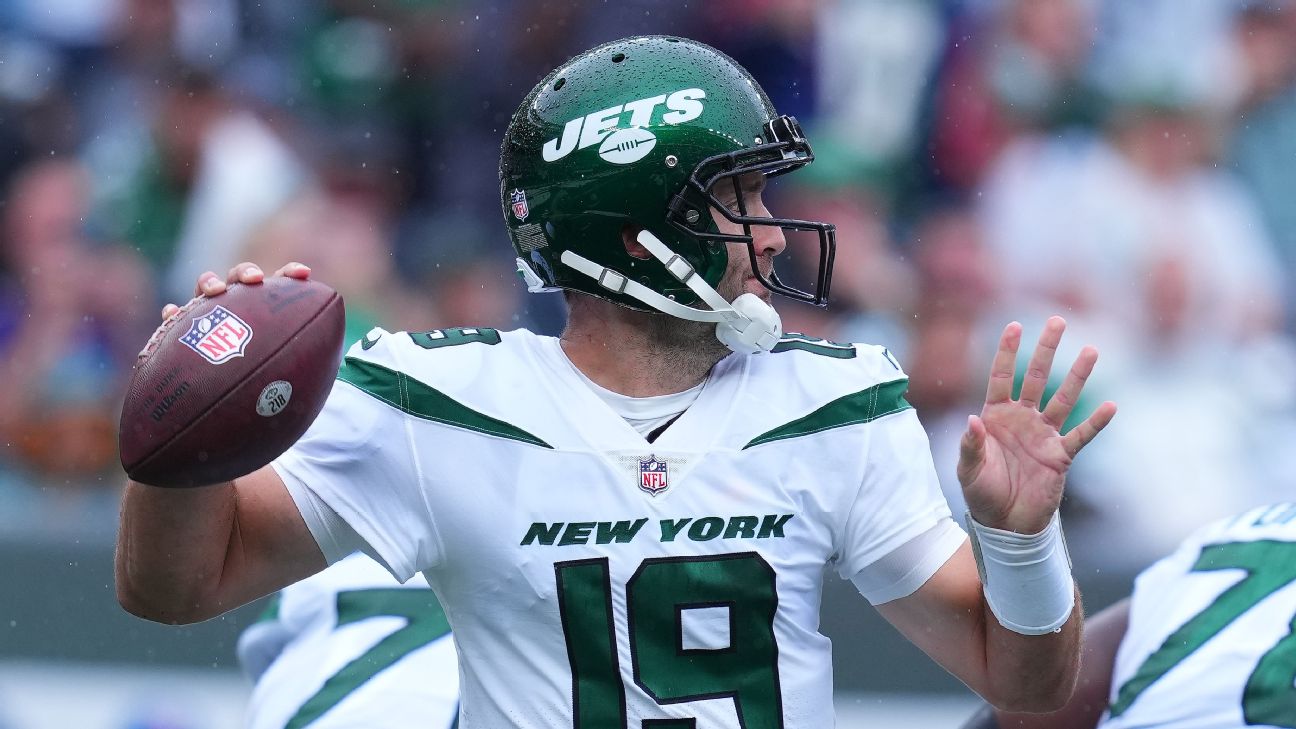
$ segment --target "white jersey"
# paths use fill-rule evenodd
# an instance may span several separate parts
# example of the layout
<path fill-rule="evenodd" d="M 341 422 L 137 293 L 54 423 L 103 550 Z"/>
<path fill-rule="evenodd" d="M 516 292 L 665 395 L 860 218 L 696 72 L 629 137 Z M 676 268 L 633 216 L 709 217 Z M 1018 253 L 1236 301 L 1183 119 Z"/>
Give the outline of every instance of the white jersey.
<path fill-rule="evenodd" d="M 358 553 L 305 580 L 288 587 L 275 595 L 262 618 L 244 631 L 237 644 L 240 663 L 255 683 L 244 724 L 251 729 L 340 729 L 352 727 L 388 727 L 396 729 L 450 729 L 458 713 L 458 677 L 455 649 L 445 616 L 425 581 L 418 577 L 401 586 L 381 565 Z"/>
<path fill-rule="evenodd" d="M 457 329 L 415 334 L 372 332 L 351 350 L 324 411 L 304 437 L 275 464 L 327 557 L 359 543 L 402 580 L 422 570 L 445 608 L 460 648 L 464 729 L 676 727 L 715 729 L 814 729 L 833 726 L 830 642 L 818 632 L 822 575 L 829 564 L 878 604 L 909 594 L 929 578 L 964 541 L 941 494 L 923 429 L 902 396 L 908 380 L 883 347 L 835 344 L 789 334 L 770 355 L 730 356 L 716 365 L 694 403 L 652 443 L 624 421 L 583 382 L 554 339 L 518 331 Z"/>
<path fill-rule="evenodd" d="M 1112 678 L 1111 706 L 1100 725 L 1101 729 L 1242 729 L 1246 727 L 1296 727 L 1296 502 L 1259 508 L 1200 530 L 1185 541 L 1178 550 L 1138 575 L 1132 595 L 1128 628 L 1118 650 Z"/>

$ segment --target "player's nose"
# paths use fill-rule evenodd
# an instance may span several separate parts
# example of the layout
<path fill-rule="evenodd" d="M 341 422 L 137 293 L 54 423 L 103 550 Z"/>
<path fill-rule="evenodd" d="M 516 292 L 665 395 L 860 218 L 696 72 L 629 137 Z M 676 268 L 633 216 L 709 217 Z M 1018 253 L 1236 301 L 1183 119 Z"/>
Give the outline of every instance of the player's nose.
<path fill-rule="evenodd" d="M 752 225 L 753 244 L 758 256 L 778 256 L 786 249 L 787 243 L 783 229 L 775 225 Z"/>

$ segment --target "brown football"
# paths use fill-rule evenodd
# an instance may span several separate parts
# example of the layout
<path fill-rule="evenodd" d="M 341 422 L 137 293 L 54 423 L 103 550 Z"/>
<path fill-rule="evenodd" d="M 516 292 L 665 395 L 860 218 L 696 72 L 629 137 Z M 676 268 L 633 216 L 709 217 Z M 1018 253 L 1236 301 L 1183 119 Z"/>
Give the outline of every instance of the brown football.
<path fill-rule="evenodd" d="M 273 277 L 260 284 L 232 284 L 224 294 L 192 301 L 157 332 L 140 355 L 126 393 L 119 429 L 120 461 L 132 480 L 163 487 L 187 487 L 223 482 L 256 471 L 286 450 L 300 437 L 322 409 L 338 370 L 344 337 L 344 309 L 342 299 L 333 289 L 319 282 Z"/>

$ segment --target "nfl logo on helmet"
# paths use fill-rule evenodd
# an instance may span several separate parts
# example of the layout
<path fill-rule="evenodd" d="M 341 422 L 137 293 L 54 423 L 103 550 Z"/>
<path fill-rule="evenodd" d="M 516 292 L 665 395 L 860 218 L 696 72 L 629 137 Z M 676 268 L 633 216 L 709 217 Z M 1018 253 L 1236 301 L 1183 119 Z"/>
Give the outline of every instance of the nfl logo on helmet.
<path fill-rule="evenodd" d="M 511 203 L 511 209 L 516 219 L 523 222 L 529 215 L 529 209 L 525 191 L 520 189 L 515 189 L 510 193 Z"/>
<path fill-rule="evenodd" d="M 639 487 L 654 496 L 667 489 L 668 485 L 668 466 L 666 462 L 657 460 L 654 455 L 650 455 L 649 459 L 639 461 Z"/>
<path fill-rule="evenodd" d="M 211 363 L 220 364 L 243 355 L 253 335 L 252 328 L 230 311 L 218 305 L 208 314 L 195 320 L 187 333 L 179 339 L 182 343 Z"/>

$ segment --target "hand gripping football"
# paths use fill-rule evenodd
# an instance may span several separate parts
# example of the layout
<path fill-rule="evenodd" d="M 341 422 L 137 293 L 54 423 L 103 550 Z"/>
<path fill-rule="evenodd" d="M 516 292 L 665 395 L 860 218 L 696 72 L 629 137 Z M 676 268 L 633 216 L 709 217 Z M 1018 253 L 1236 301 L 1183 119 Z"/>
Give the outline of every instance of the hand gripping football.
<path fill-rule="evenodd" d="M 154 486 L 185 487 L 219 483 L 253 472 L 284 452 L 300 437 L 322 409 L 338 370 L 344 337 L 344 307 L 340 295 L 322 283 L 275 276 L 260 284 L 231 284 L 225 294 L 193 300 L 159 329 L 140 355 L 126 394 L 119 430 L 120 460 L 131 479 Z"/>

